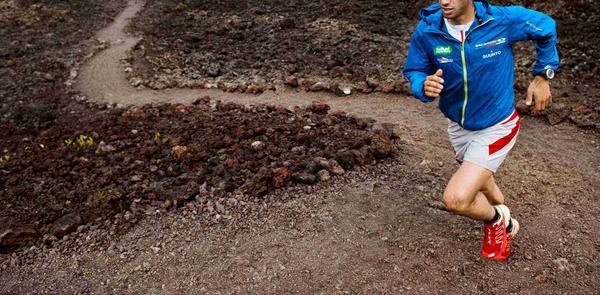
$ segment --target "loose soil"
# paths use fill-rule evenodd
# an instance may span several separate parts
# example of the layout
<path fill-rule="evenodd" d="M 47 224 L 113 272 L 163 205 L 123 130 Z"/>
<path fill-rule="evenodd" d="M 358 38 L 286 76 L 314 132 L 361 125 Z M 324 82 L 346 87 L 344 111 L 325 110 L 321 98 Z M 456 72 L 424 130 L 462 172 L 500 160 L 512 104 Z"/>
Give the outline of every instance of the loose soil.
<path fill-rule="evenodd" d="M 85 103 L 68 99 L 69 87 L 56 99 L 63 104 L 47 121 L 9 115 L 4 117 L 1 146 L 8 146 L 13 156 L 2 169 L 3 201 L 21 205 L 1 210 L 7 221 L 18 220 L 17 214 L 31 214 L 27 199 L 34 187 L 24 186 L 19 193 L 17 183 L 37 184 L 44 196 L 37 208 L 46 200 L 60 205 L 55 216 L 74 211 L 84 217 L 85 224 L 58 240 L 40 238 L 15 252 L 1 254 L 0 293 L 124 293 L 299 294 L 444 293 L 544 293 L 595 294 L 600 288 L 600 233 L 597 227 L 600 151 L 598 134 L 567 123 L 553 126 L 533 117 L 524 117 L 518 144 L 496 176 L 514 213 L 524 228 L 514 243 L 514 256 L 505 264 L 483 261 L 479 256 L 480 224 L 441 211 L 440 197 L 445 184 L 456 168 L 445 132 L 445 121 L 434 105 L 422 105 L 410 97 L 381 94 L 340 98 L 328 93 L 307 93 L 277 87 L 260 95 L 226 93 L 215 90 L 184 89 L 154 90 L 132 88 L 119 61 L 135 43 L 119 30 L 143 3 L 132 0 L 113 24 L 100 33 L 110 44 L 85 62 L 74 97 L 82 101 L 82 95 L 96 102 Z M 378 154 L 378 138 L 396 151 L 374 165 L 353 167 L 342 175 L 314 185 L 294 184 L 276 188 L 273 176 L 261 175 L 259 166 L 288 167 L 292 175 L 311 170 L 308 160 L 318 155 L 343 161 L 343 151 L 365 147 L 365 156 Z M 257 180 L 247 193 L 235 194 L 253 174 L 229 175 L 243 169 L 215 169 L 222 161 L 250 154 Z M 324 106 L 317 103 L 307 110 L 293 106 L 310 104 L 314 100 L 324 100 L 334 108 L 359 116 L 323 114 Z M 65 140 L 82 134 L 94 137 L 93 149 L 63 144 Z M 269 154 L 257 161 L 253 142 L 263 141 L 265 150 L 281 149 L 279 155 Z M 251 107 L 199 99 L 204 96 L 247 104 L 271 103 L 263 106 Z M 84 194 L 58 195 L 46 189 L 47 171 L 54 172 L 52 190 Z M 137 105 L 162 101 L 187 103 L 113 108 L 116 104 Z M 379 132 L 363 115 L 394 124 L 394 128 L 383 124 Z M 96 212 L 85 209 L 95 198 L 107 202 Z M 86 189 L 104 188 L 114 184 L 114 188 L 98 195 L 88 195 Z M 42 221 L 37 228 L 43 234 L 53 226 Z M 56 76 L 69 80 L 69 67 Z M 394 142 L 384 140 L 393 133 L 400 137 Z M 144 183 L 156 177 L 162 186 Z M 207 138 L 206 146 L 196 146 L 200 138 Z M 34 121 L 47 124 L 33 124 L 31 130 L 23 126 Z M 106 7 L 119 7 L 119 3 L 105 3 Z M 245 137 L 235 132 L 261 137 Z M 318 135 L 322 128 L 328 136 Z"/>

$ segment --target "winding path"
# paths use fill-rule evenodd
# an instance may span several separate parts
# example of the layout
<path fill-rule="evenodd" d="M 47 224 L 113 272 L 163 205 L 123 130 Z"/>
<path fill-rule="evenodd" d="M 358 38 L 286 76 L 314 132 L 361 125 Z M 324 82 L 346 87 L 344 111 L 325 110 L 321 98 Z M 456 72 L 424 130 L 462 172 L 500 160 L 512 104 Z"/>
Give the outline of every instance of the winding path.
<path fill-rule="evenodd" d="M 413 108 L 419 104 L 415 101 L 395 95 L 389 95 L 377 93 L 368 95 L 362 94 L 354 94 L 348 97 L 338 97 L 330 93 L 307 93 L 284 87 L 258 95 L 249 94 L 229 93 L 216 89 L 192 89 L 174 88 L 161 90 L 145 89 L 138 89 L 129 84 L 122 64 L 120 60 L 126 57 L 129 50 L 137 44 L 138 38 L 125 33 L 124 29 L 130 20 L 143 8 L 145 1 L 141 0 L 130 0 L 125 8 L 110 26 L 98 32 L 96 37 L 109 42 L 110 47 L 96 54 L 82 66 L 77 88 L 92 101 L 103 103 L 116 103 L 126 105 L 138 105 L 161 102 L 182 103 L 190 103 L 201 96 L 207 95 L 214 99 L 230 102 L 235 102 L 248 104 L 267 103 L 278 103 L 288 106 L 301 106 L 310 104 L 314 100 L 326 101 L 332 108 L 347 111 L 358 115 L 371 117 L 381 121 L 394 122 L 395 113 L 404 111 L 399 106 L 409 102 Z"/>

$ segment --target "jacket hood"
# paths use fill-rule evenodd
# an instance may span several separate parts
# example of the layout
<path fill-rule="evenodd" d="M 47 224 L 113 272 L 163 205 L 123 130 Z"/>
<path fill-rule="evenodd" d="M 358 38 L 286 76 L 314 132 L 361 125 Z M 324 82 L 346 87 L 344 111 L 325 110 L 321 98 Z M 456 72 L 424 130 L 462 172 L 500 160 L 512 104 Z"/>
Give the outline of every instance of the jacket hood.
<path fill-rule="evenodd" d="M 441 26 L 442 20 L 442 14 L 441 7 L 438 2 L 432 5 L 421 9 L 420 14 L 421 19 L 426 22 L 429 26 L 437 27 Z M 491 17 L 491 13 L 488 1 L 486 0 L 474 0 L 474 4 L 476 9 L 477 18 L 481 21 L 485 21 Z"/>

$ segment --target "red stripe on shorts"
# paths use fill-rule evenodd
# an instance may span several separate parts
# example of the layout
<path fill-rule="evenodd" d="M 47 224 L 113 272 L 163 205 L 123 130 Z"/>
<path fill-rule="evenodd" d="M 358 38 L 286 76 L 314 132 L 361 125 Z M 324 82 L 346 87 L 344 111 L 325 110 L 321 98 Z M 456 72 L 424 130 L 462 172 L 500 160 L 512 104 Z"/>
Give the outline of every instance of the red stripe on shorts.
<path fill-rule="evenodd" d="M 520 116 L 517 121 L 515 126 L 508 135 L 498 140 L 490 145 L 489 146 L 489 155 L 492 155 L 500 150 L 510 143 L 511 141 L 516 135 L 520 127 Z M 518 116 L 516 112 L 515 113 L 511 118 L 515 116 Z M 507 121 L 508 122 L 511 120 Z"/>
<path fill-rule="evenodd" d="M 514 111 L 511 117 L 505 121 L 501 123 L 503 125 L 508 123 L 514 119 L 514 118 L 518 116 L 518 113 L 515 111 Z"/>

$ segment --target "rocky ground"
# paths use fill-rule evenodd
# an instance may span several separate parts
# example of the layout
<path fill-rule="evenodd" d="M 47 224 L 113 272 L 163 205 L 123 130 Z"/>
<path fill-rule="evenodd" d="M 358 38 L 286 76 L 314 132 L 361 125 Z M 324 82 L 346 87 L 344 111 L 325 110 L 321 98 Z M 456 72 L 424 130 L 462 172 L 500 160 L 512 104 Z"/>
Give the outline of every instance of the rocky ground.
<path fill-rule="evenodd" d="M 127 4 L 123 1 L 60 3 L 53 1 L 0 1 L 1 118 L 0 125 L 0 294 L 72 293 L 166 293 L 265 293 L 346 294 L 451 292 L 460 293 L 597 293 L 600 274 L 600 234 L 597 227 L 600 141 L 595 130 L 579 129 L 568 123 L 553 126 L 534 118 L 524 118 L 519 144 L 497 177 L 524 229 L 507 264 L 489 263 L 478 257 L 480 230 L 477 224 L 448 214 L 439 201 L 445 183 L 456 168 L 444 129 L 445 122 L 433 105 L 422 105 L 408 97 L 396 96 L 393 104 L 404 106 L 393 110 L 379 98 L 360 103 L 353 109 L 363 114 L 370 103 L 378 118 L 388 118 L 394 126 L 333 110 L 321 102 L 305 107 L 272 103 L 252 107 L 200 97 L 191 104 L 153 104 L 135 107 L 89 102 L 72 86 L 80 65 L 98 48 L 107 46 L 91 37 Z M 229 14 L 237 10 L 243 25 L 247 16 L 278 20 L 270 11 L 284 10 L 282 23 L 253 20 L 257 40 L 265 32 L 285 28 L 306 39 L 305 20 L 317 15 L 300 8 L 314 4 L 290 4 L 296 11 L 274 2 L 240 8 L 239 4 L 161 3 L 151 1 L 132 29 L 146 30 L 150 16 L 182 25 L 181 13 L 191 18 L 190 27 L 219 20 L 201 10 L 224 12 L 227 26 L 237 26 L 239 19 Z M 254 94 L 270 87 L 267 72 L 284 79 L 292 73 L 300 85 L 311 79 L 343 80 L 335 86 L 341 92 L 362 80 L 371 91 L 378 89 L 363 76 L 377 61 L 369 52 L 359 56 L 374 63 L 327 66 L 319 52 L 316 59 L 298 63 L 295 72 L 278 73 L 286 65 L 271 59 L 272 68 L 256 71 L 250 62 L 237 69 L 222 67 L 214 82 L 219 88 L 234 87 L 225 77 L 260 77 L 246 85 Z M 547 117 L 553 123 L 569 118 L 578 125 L 594 128 L 594 83 L 587 83 L 597 70 L 588 57 L 593 55 L 585 41 L 571 43 L 567 59 L 582 67 L 566 67 L 564 76 L 578 79 L 557 81 L 555 91 L 565 105 Z M 380 3 L 380 10 L 359 1 L 328 6 L 327 19 L 315 19 L 310 33 L 329 34 L 332 27 L 345 29 L 358 18 L 369 24 L 382 20 L 373 40 L 391 46 L 396 37 L 377 38 L 394 34 L 387 23 L 412 21 L 397 18 L 385 8 L 396 7 L 398 15 L 410 16 L 414 7 Z M 362 26 L 355 25 L 342 44 L 303 42 L 311 48 L 283 48 L 293 56 L 315 48 L 347 60 L 360 47 Z M 403 91 L 392 74 L 396 63 L 389 63 L 375 76 L 383 92 Z M 571 0 L 564 11 L 553 11 L 551 5 L 539 6 L 557 16 L 583 10 L 592 22 L 596 14 L 588 2 Z M 149 34 L 136 50 L 154 50 L 148 40 L 161 40 L 161 36 Z M 581 34 L 592 34 L 587 22 L 569 19 Z M 134 56 L 134 74 L 141 70 L 148 55 Z M 215 32 L 213 45 L 229 32 L 221 28 Z M 352 75 L 328 76 L 336 66 Z M 262 40 L 276 52 L 280 43 Z M 498 279 L 490 281 L 491 273 L 500 274 Z M 382 48 L 372 54 L 387 55 Z M 309 72 L 320 66 L 322 73 Z M 343 52 L 345 41 L 351 50 Z"/>
<path fill-rule="evenodd" d="M 91 38 L 97 30 L 104 26 L 124 7 L 125 3 L 118 1 L 102 4 L 91 1 L 79 1 L 73 2 L 9 0 L 0 2 L 0 86 L 0 108 L 2 129 L 0 134 L 3 139 L 17 133 L 26 133 L 49 127 L 55 119 L 72 111 L 77 106 L 69 106 L 70 88 L 77 73 L 70 71 L 83 61 L 83 57 L 89 52 L 88 47 L 94 42 Z"/>
<path fill-rule="evenodd" d="M 24 231 L 28 234 L 36 231 L 43 236 L 44 242 L 52 242 L 74 231 L 81 225 L 89 221 L 99 221 L 116 213 L 124 213 L 125 221 L 136 217 L 149 209 L 180 207 L 191 201 L 207 204 L 206 213 L 229 220 L 232 214 L 243 214 L 246 208 L 240 205 L 257 200 L 270 191 L 287 187 L 290 182 L 309 184 L 327 180 L 333 175 L 340 175 L 358 165 L 363 165 L 392 155 L 392 128 L 340 113 L 328 116 L 329 105 L 315 103 L 306 110 L 285 108 L 281 106 L 270 105 L 248 108 L 240 105 L 219 103 L 206 97 L 197 101 L 193 106 L 171 105 L 136 107 L 125 110 L 99 110 L 94 117 L 82 119 L 78 125 L 57 125 L 15 145 L 6 144 L 10 157 L 2 167 L 2 197 L 5 208 L 0 217 L 3 231 L 22 225 L 33 224 L 1 239 L 3 246 L 26 244 L 30 236 L 19 234 Z"/>
<path fill-rule="evenodd" d="M 287 187 L 289 183 L 312 184 L 351 169 L 392 155 L 390 126 L 340 112 L 329 114 L 330 106 L 316 102 L 307 108 L 286 108 L 280 105 L 266 105 L 254 107 L 221 103 L 206 97 L 199 98 L 192 106 L 176 105 L 151 105 L 143 107 L 119 108 L 80 101 L 71 84 L 80 63 L 95 42 L 87 40 L 93 30 L 102 25 L 124 5 L 115 2 L 101 6 L 56 5 L 49 3 L 5 2 L 2 11 L 7 30 L 4 52 L 7 73 L 2 91 L 4 110 L 0 162 L 0 186 L 3 209 L 0 215 L 0 249 L 7 252 L 34 240 L 48 244 L 116 214 L 124 218 L 110 230 L 113 235 L 127 226 L 148 208 L 163 208 L 180 207 L 191 200 L 207 203 L 206 212 L 229 221 L 234 206 L 240 215 L 248 209 L 238 203 L 251 202 L 273 190 Z M 85 23 L 90 27 L 78 26 L 93 13 L 95 17 Z M 20 53 L 21 45 L 30 50 Z M 34 38 L 45 33 L 49 38 Z M 68 22 L 69 26 L 62 27 L 59 22 Z"/>

